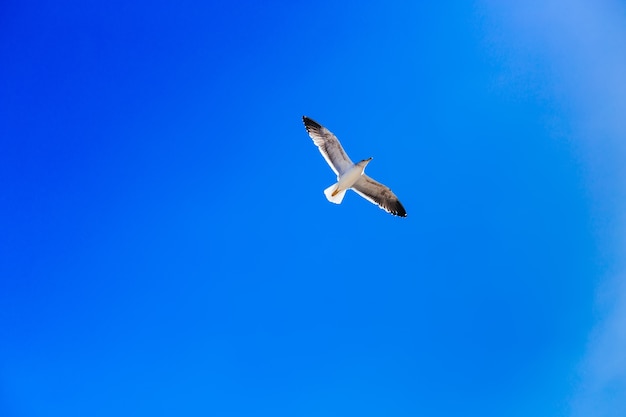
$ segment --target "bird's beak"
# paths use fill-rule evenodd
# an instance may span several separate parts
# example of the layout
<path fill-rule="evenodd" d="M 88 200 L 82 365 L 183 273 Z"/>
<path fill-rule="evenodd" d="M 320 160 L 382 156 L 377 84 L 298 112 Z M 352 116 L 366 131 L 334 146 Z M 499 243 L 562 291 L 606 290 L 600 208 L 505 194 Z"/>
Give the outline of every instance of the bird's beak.
<path fill-rule="evenodd" d="M 373 158 L 373 157 L 371 157 L 367 159 L 369 160 L 367 161 L 371 161 Z"/>

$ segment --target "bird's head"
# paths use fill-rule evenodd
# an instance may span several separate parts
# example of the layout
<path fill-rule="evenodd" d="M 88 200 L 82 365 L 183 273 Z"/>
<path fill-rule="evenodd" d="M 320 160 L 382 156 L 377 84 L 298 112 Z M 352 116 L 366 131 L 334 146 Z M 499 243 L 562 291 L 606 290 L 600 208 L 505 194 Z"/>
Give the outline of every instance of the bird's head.
<path fill-rule="evenodd" d="M 371 158 L 365 159 L 359 162 L 359 165 L 362 165 L 364 168 L 373 158 L 374 157 L 369 157 Z"/>

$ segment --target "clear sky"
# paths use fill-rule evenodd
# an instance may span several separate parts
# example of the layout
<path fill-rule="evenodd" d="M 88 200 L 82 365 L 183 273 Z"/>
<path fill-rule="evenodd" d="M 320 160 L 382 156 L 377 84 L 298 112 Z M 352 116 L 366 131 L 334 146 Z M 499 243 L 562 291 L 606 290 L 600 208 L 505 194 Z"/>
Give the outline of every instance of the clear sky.
<path fill-rule="evenodd" d="M 626 416 L 626 217 L 626 6 L 618 0 L 309 2 L 79 1 L 7 1 L 0 8 L 0 415 L 10 417 L 55 416 L 524 416 Z M 354 161 L 374 156 L 366 173 L 393 188 L 408 212 L 407 219 L 395 218 L 349 191 L 341 205 L 329 204 L 321 191 L 336 180 L 302 126 L 301 115 L 310 116 L 335 132 Z"/>

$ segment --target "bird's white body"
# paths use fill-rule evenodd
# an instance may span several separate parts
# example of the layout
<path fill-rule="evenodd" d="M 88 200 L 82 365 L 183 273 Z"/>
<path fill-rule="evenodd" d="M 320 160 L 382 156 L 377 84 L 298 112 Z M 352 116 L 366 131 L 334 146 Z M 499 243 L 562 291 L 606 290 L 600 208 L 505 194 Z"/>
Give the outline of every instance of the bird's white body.
<path fill-rule="evenodd" d="M 363 175 L 365 167 L 373 158 L 369 158 L 358 163 L 349 168 L 346 172 L 337 176 L 337 182 L 324 190 L 324 194 L 329 201 L 339 205 L 345 196 L 345 192 L 353 186 L 359 179 Z"/>

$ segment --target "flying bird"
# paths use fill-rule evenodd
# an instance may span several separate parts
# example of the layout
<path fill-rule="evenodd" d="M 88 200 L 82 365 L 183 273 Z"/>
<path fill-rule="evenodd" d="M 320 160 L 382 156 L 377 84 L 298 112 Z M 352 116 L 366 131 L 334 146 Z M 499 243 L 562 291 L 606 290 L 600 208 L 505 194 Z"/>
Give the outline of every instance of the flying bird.
<path fill-rule="evenodd" d="M 323 126 L 308 117 L 303 116 L 303 122 L 308 133 L 326 161 L 337 176 L 337 182 L 324 190 L 324 194 L 329 201 L 336 204 L 341 204 L 347 190 L 350 189 L 394 216 L 406 217 L 407 213 L 402 205 L 391 189 L 367 176 L 364 172 L 365 167 L 373 158 L 364 159 L 355 164 L 349 158 L 335 135 Z"/>

